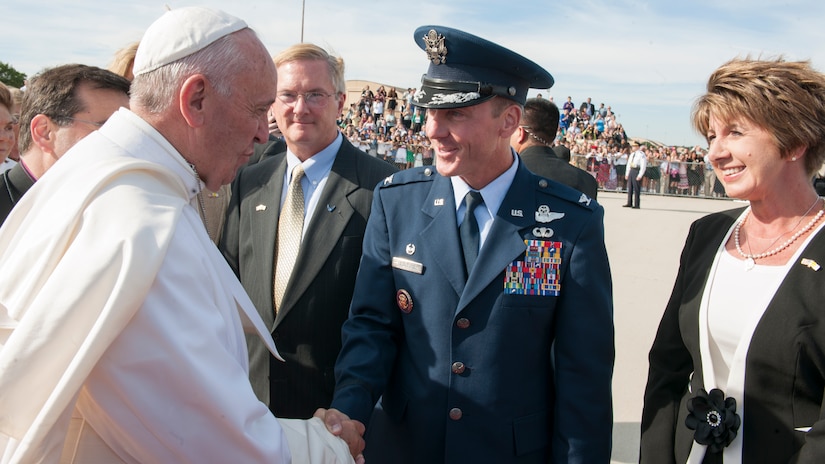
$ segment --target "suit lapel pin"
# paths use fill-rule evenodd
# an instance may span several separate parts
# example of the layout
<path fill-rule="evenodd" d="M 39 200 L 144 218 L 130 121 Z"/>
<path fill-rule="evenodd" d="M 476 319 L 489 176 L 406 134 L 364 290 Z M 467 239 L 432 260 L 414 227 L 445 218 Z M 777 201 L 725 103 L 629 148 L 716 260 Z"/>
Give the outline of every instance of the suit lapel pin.
<path fill-rule="evenodd" d="M 801 264 L 808 267 L 814 271 L 818 271 L 820 269 L 820 265 L 815 261 L 811 259 L 807 258 L 803 258 L 801 261 Z"/>
<path fill-rule="evenodd" d="M 434 200 L 434 206 L 443 206 L 444 204 L 444 200 L 443 198 L 439 198 Z"/>
<path fill-rule="evenodd" d="M 265 211 L 267 208 L 268 207 L 264 204 L 260 204 L 255 207 L 255 211 Z"/>
<path fill-rule="evenodd" d="M 406 253 L 409 255 L 413 255 L 415 252 L 416 248 L 414 244 L 410 243 L 411 244 L 407 244 L 406 249 Z"/>
<path fill-rule="evenodd" d="M 582 202 L 588 206 L 590 205 L 591 199 L 584 194 L 582 194 L 579 200 L 580 205 Z"/>
<path fill-rule="evenodd" d="M 517 209 L 511 209 L 511 216 L 514 217 L 523 217 L 523 210 Z"/>
<path fill-rule="evenodd" d="M 565 213 L 561 213 L 553 212 L 550 210 L 549 206 L 545 205 L 540 205 L 535 214 L 535 218 L 536 222 L 543 223 L 548 223 L 561 218 L 564 217 Z"/>
<path fill-rule="evenodd" d="M 327 207 L 328 212 L 333 212 L 336 208 L 336 206 L 335 205 L 331 205 L 327 204 L 326 209 Z"/>

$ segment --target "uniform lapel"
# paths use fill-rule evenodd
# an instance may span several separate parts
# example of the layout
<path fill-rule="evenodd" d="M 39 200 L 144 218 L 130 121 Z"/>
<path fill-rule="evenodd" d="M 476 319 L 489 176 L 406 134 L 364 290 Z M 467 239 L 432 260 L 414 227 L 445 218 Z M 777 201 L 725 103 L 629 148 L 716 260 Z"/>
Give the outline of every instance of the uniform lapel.
<path fill-rule="evenodd" d="M 284 295 L 282 306 L 275 321 L 276 325 L 285 317 L 322 269 L 324 264 L 336 246 L 354 211 L 347 197 L 352 192 L 358 189 L 357 178 L 357 160 L 352 151 L 347 150 L 347 144 L 343 144 L 338 152 L 310 223 L 307 227 L 296 262 L 296 266 Z"/>
<path fill-rule="evenodd" d="M 431 222 L 423 228 L 420 233 L 421 243 L 427 245 L 426 249 L 432 252 L 429 258 L 434 261 L 455 291 L 457 295 L 461 294 L 465 286 L 464 271 L 464 260 L 461 249 L 455 213 L 456 208 L 452 186 L 449 178 L 437 175 L 434 180 L 430 191 L 422 207 L 422 213 L 431 218 Z"/>
<path fill-rule="evenodd" d="M 495 215 L 492 227 L 481 250 L 477 261 L 469 277 L 456 310 L 460 311 L 468 304 L 502 272 L 510 263 L 523 255 L 526 249 L 521 230 L 534 225 L 535 195 L 535 189 L 532 183 L 532 176 L 520 162 L 517 173 L 498 211 Z M 503 292 L 504 282 L 499 283 Z"/>

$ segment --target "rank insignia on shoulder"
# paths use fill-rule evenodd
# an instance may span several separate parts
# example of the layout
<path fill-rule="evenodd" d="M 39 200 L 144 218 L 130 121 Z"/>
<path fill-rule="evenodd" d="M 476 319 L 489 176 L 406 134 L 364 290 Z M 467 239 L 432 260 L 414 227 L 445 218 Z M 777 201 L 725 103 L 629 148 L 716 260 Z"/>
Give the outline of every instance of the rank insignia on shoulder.
<path fill-rule="evenodd" d="M 579 199 L 579 203 L 586 204 L 588 207 L 590 204 L 591 200 L 588 196 L 583 193 Z"/>
<path fill-rule="evenodd" d="M 383 185 L 389 185 L 392 183 L 393 179 L 393 175 L 391 173 L 391 175 L 385 178 L 383 182 Z"/>

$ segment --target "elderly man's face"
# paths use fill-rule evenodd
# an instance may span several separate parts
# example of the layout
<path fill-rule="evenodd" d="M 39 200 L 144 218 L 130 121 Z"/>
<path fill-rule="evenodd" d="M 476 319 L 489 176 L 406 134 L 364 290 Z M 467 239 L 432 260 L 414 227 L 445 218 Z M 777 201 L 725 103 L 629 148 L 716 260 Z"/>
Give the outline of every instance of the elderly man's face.
<path fill-rule="evenodd" d="M 195 154 L 198 160 L 195 164 L 201 179 L 205 182 L 208 189 L 215 191 L 222 185 L 231 183 L 240 167 L 245 164 L 253 153 L 255 143 L 263 143 L 268 140 L 268 111 L 274 100 L 276 80 L 275 67 L 265 48 L 253 34 L 242 36 L 242 52 L 248 65 L 239 70 L 230 86 L 232 90 L 228 97 L 220 96 L 213 88 L 214 106 L 203 142 L 206 157 Z"/>

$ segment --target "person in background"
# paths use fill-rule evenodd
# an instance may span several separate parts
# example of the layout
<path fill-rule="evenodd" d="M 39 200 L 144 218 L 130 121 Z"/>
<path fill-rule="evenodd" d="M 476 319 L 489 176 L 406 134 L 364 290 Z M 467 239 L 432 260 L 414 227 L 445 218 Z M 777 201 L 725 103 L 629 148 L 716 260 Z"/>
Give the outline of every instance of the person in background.
<path fill-rule="evenodd" d="M 113 60 L 108 66 L 108 70 L 125 78 L 131 82 L 134 77 L 133 71 L 135 56 L 140 42 L 133 42 L 115 53 Z"/>
<path fill-rule="evenodd" d="M 627 197 L 627 203 L 622 207 L 630 207 L 634 209 L 639 209 L 640 205 L 641 181 L 647 169 L 647 158 L 644 151 L 640 147 L 639 143 L 635 141 L 630 144 L 633 150 L 628 157 L 628 162 L 625 174 L 625 179 L 628 180 Z"/>
<path fill-rule="evenodd" d="M 14 120 L 19 121 L 14 125 L 15 140 L 19 142 L 19 132 L 20 126 L 19 122 L 22 109 L 22 104 L 24 93 L 21 89 L 13 87 L 7 87 L 11 95 L 12 102 L 11 113 Z M 11 160 L 16 163 L 19 161 L 20 152 L 19 151 L 18 143 L 16 141 L 12 147 L 11 152 L 9 153 L 7 161 Z"/>
<path fill-rule="evenodd" d="M 335 121 L 345 105 L 344 61 L 316 45 L 303 43 L 289 47 L 274 57 L 278 80 L 272 111 L 287 144 L 281 152 L 241 169 L 234 184 L 220 249 L 248 293 L 286 363 L 275 357 L 258 337 L 249 337 L 250 378 L 256 395 L 277 417 L 308 418 L 320 407 L 329 407 L 334 387 L 334 363 L 340 349 L 341 326 L 347 315 L 361 253 L 363 236 L 370 210 L 373 187 L 395 171 L 392 166 L 357 149 L 340 133 Z M 294 211 L 290 192 L 301 192 L 295 200 L 300 210 Z M 297 213 L 296 222 L 292 222 L 291 212 Z"/>
<path fill-rule="evenodd" d="M 708 158 L 729 196 L 749 202 L 748 206 L 705 216 L 692 224 L 683 250 L 677 278 L 649 354 L 649 370 L 642 417 L 641 463 L 754 463 L 821 462 L 825 456 L 825 418 L 823 398 L 825 387 L 825 314 L 821 311 L 825 293 L 825 235 L 823 231 L 825 204 L 811 185 L 811 178 L 825 159 L 825 77 L 807 62 L 747 58 L 728 61 L 711 74 L 706 91 L 693 106 L 693 126 L 708 140 Z"/>
<path fill-rule="evenodd" d="M 554 149 L 550 146 L 550 142 L 557 129 L 559 118 L 558 108 L 548 100 L 536 98 L 526 100 L 520 124 L 511 137 L 511 144 L 529 170 L 539 175 L 576 189 L 591 198 L 596 199 L 598 191 L 598 185 L 595 179 L 588 173 L 556 157 Z"/>
<path fill-rule="evenodd" d="M 230 181 L 252 153 L 253 145 L 267 137 L 266 113 L 275 96 L 276 72 L 263 44 L 242 20 L 218 11 L 193 7 L 170 10 L 148 28 L 136 54 L 129 110 L 121 107 L 102 127 L 74 145 L 18 203 L 0 230 L 0 274 L 14 276 L 14 285 L 0 285 L 0 396 L 3 400 L 0 434 L 9 438 L 1 461 L 16 463 L 47 462 L 110 463 L 135 462 L 349 462 L 363 450 L 362 427 L 337 412 L 321 410 L 312 421 L 277 420 L 255 396 L 248 379 L 248 361 L 243 331 L 257 332 L 275 355 L 278 351 L 247 295 L 208 236 L 198 212 L 201 187 L 214 189 Z M 331 435 L 328 428 L 347 440 Z"/>
<path fill-rule="evenodd" d="M 369 426 L 366 455 L 368 463 L 494 463 L 610 462 L 612 421 L 611 380 L 614 355 L 611 276 L 604 243 L 603 208 L 579 192 L 530 173 L 510 146 L 511 135 L 519 128 L 528 88 L 550 89 L 554 78 L 537 64 L 505 48 L 468 33 L 442 26 L 423 26 L 414 31 L 415 44 L 426 51 L 430 64 L 414 103 L 427 111 L 426 131 L 438 159 L 435 167 L 414 168 L 397 173 L 377 187 L 364 241 L 364 249 L 349 316 L 342 329 L 343 345 L 336 367 L 336 388 L 332 406 Z"/>
<path fill-rule="evenodd" d="M 104 69 L 80 64 L 67 64 L 45 70 L 31 78 L 24 96 L 23 109 L 19 122 L 22 127 L 18 145 L 21 150 L 20 161 L 0 178 L 0 224 L 5 220 L 12 208 L 31 187 L 72 147 L 83 138 L 104 124 L 118 109 L 129 105 L 129 82 L 124 78 Z"/>
<path fill-rule="evenodd" d="M 13 102 L 11 93 L 5 84 L 0 83 L 0 172 L 4 173 L 9 169 L 15 165 L 14 160 L 7 159 L 16 143 L 16 134 L 15 127 L 18 123 L 18 119 L 13 116 Z"/>

